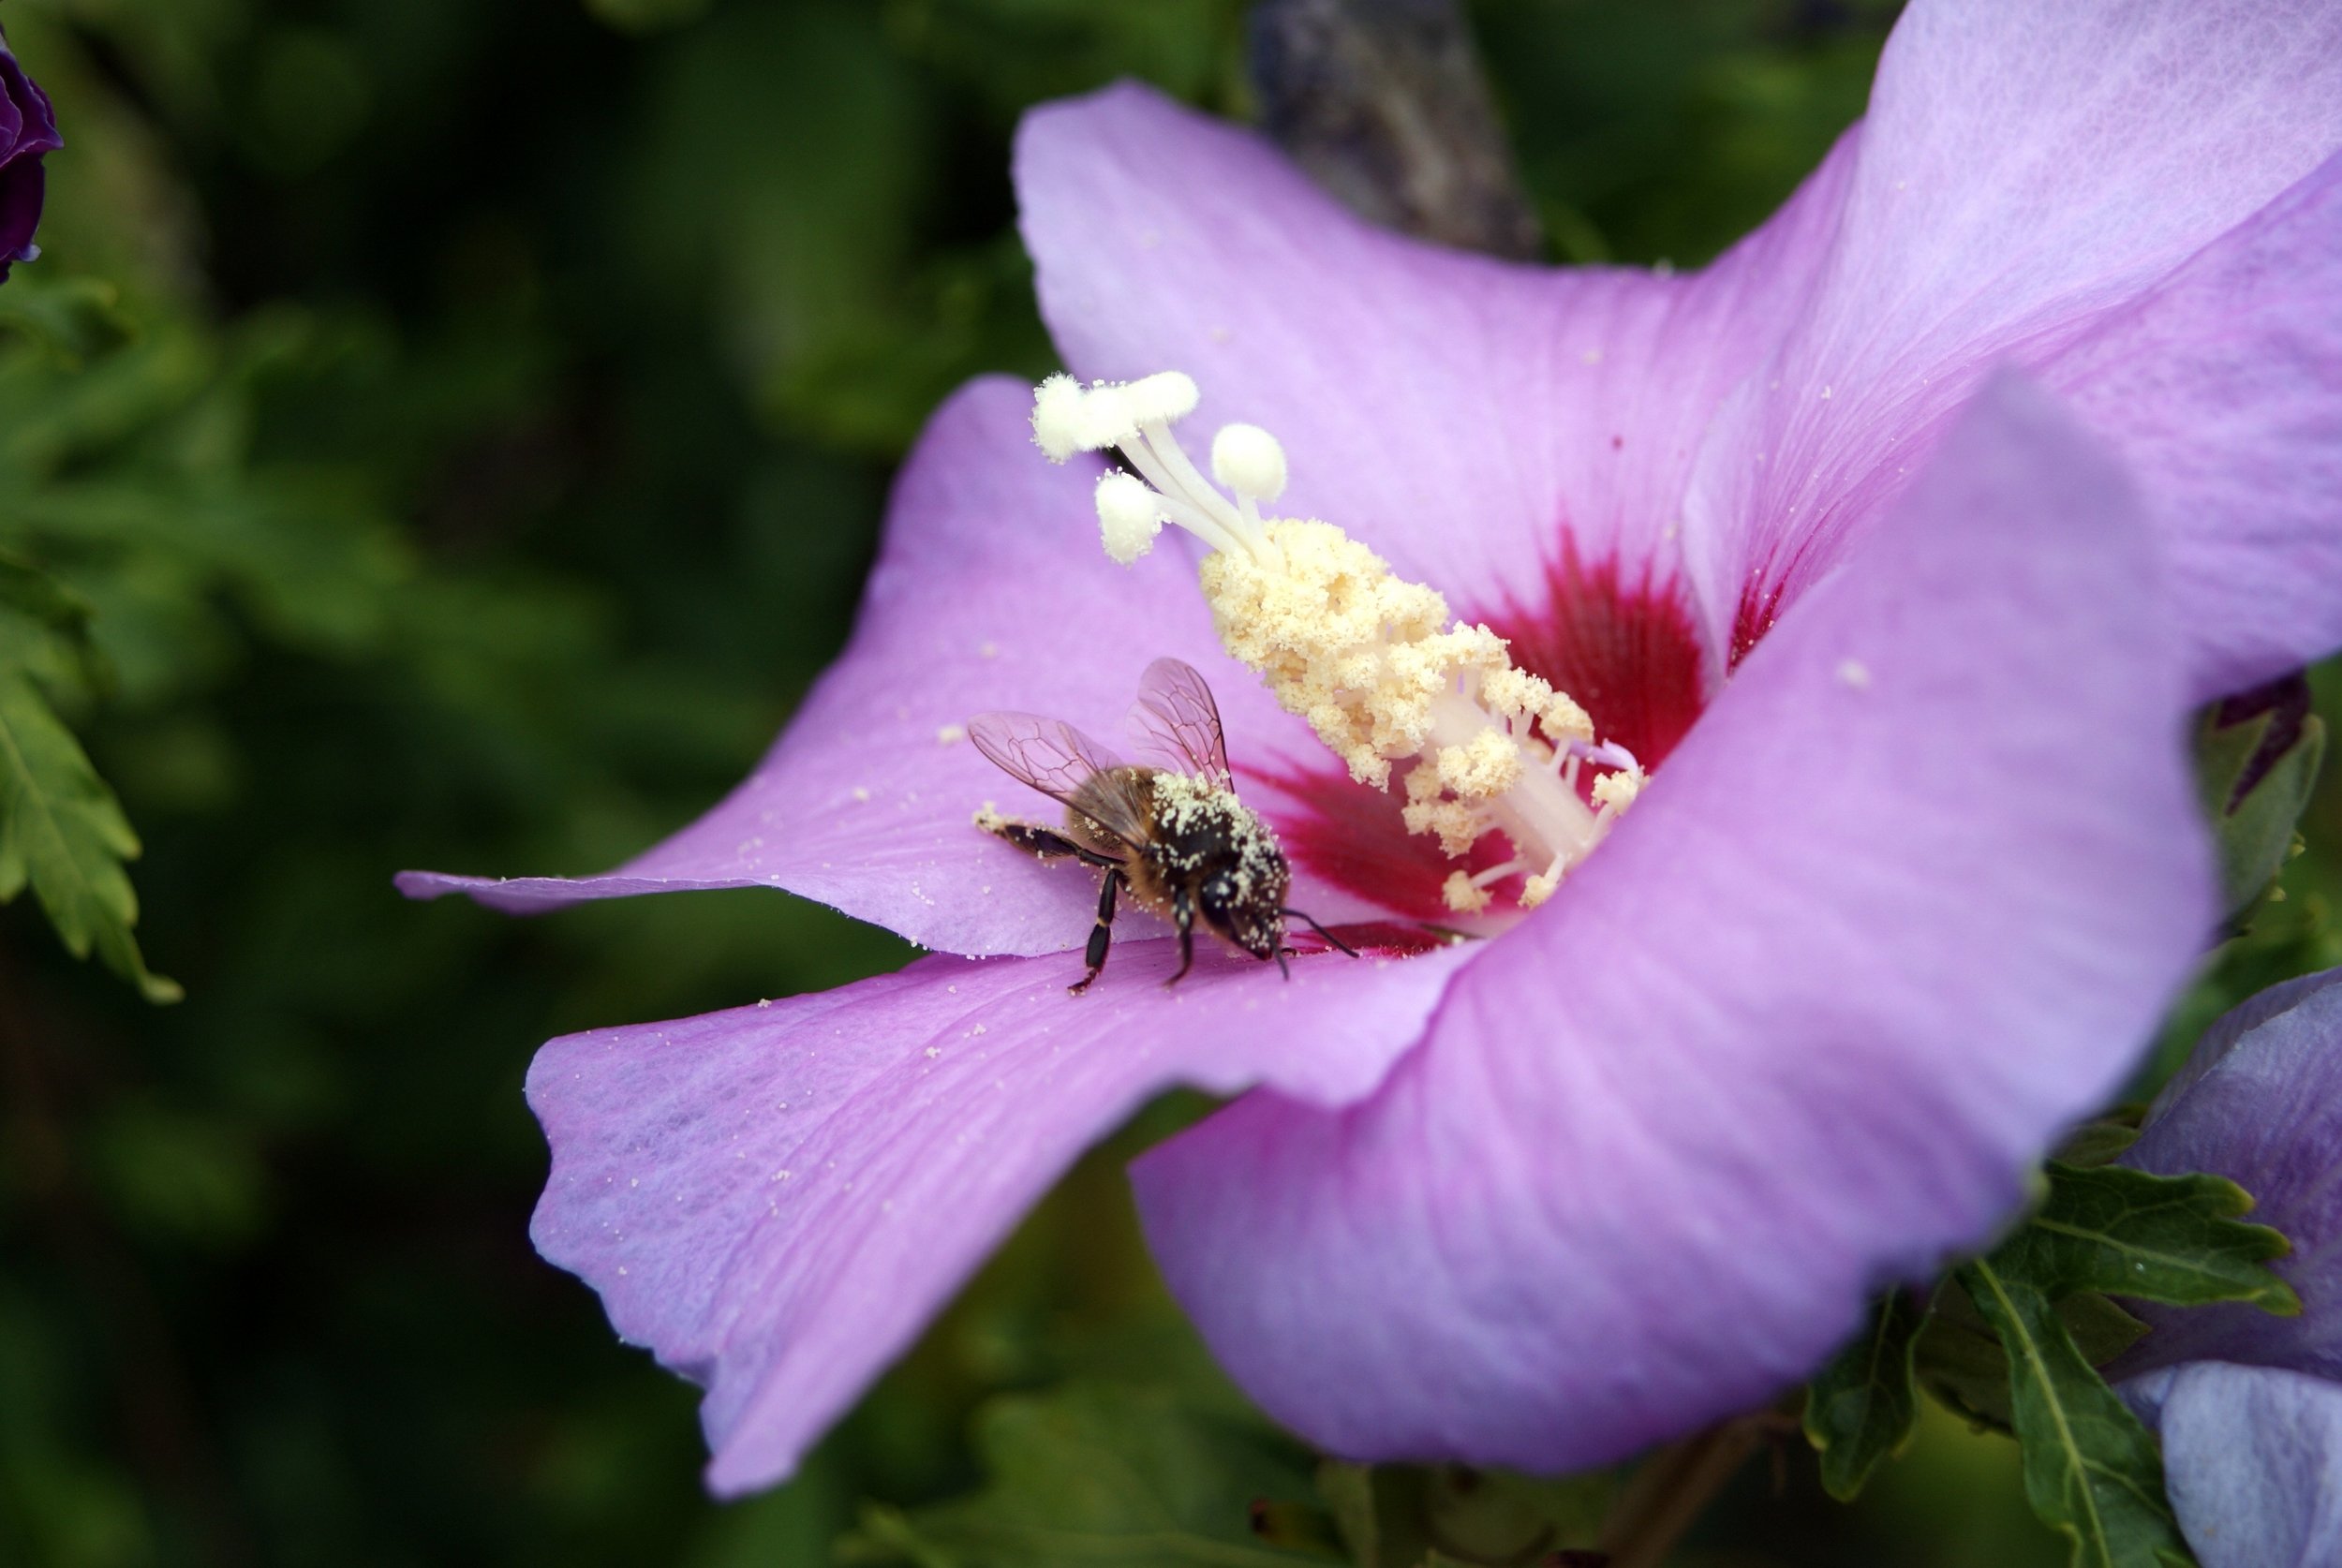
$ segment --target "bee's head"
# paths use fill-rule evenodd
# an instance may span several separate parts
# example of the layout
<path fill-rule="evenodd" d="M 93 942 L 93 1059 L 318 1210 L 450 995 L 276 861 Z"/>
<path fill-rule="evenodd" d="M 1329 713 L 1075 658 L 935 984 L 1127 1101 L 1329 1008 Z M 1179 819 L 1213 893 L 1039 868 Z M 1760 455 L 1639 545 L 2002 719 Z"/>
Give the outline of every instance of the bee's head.
<path fill-rule="evenodd" d="M 1275 957 L 1284 942 L 1284 921 L 1282 908 L 1286 878 L 1244 877 L 1222 870 L 1205 878 L 1197 889 L 1196 900 L 1199 912 L 1210 927 L 1253 957 L 1266 961 Z"/>

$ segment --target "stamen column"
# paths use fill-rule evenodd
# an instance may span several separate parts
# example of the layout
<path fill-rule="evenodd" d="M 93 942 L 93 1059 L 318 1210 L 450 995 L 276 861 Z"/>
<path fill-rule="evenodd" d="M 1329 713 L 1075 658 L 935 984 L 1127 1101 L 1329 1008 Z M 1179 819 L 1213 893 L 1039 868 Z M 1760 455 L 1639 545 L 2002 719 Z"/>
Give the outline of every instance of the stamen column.
<path fill-rule="evenodd" d="M 1377 555 L 1324 521 L 1263 520 L 1259 508 L 1282 496 L 1287 474 L 1282 448 L 1266 431 L 1241 423 L 1223 427 L 1212 443 L 1212 473 L 1235 501 L 1202 478 L 1169 429 L 1197 403 L 1194 382 L 1175 371 L 1123 384 L 1085 386 L 1057 376 L 1037 389 L 1033 422 L 1037 444 L 1056 462 L 1081 451 L 1118 449 L 1137 473 L 1108 472 L 1097 486 L 1097 507 L 1108 555 L 1126 566 L 1147 553 L 1164 521 L 1182 526 L 1210 548 L 1198 578 L 1228 652 L 1261 674 L 1285 709 L 1305 718 L 1362 784 L 1387 787 L 1396 762 L 1407 762 L 1405 816 L 1410 830 L 1437 836 L 1445 851 L 1460 859 L 1486 832 L 1502 831 L 1516 851 L 1505 866 L 1449 878 L 1446 899 L 1460 912 L 1487 908 L 1489 884 L 1516 870 L 1529 874 L 1519 902 L 1534 909 L 1596 844 L 1642 783 L 1641 768 L 1622 747 L 1596 745 L 1585 710 L 1544 681 L 1511 666 L 1505 642 L 1485 627 L 1452 623 L 1437 591 L 1399 579 Z M 1611 770 L 1593 783 L 1590 806 L 1576 787 L 1584 762 Z"/>

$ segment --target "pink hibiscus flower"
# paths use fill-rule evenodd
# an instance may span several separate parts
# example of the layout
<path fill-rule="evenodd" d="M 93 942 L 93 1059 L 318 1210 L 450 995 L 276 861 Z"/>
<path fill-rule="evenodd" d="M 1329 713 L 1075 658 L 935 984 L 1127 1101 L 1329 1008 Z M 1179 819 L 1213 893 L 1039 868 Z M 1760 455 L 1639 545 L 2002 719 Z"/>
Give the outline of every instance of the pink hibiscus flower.
<path fill-rule="evenodd" d="M 542 1252 L 597 1287 L 619 1333 L 705 1386 L 713 1487 L 733 1493 L 783 1477 L 1075 1155 L 1150 1094 L 1180 1083 L 1242 1098 L 1138 1162 L 1137 1197 L 1167 1280 L 1228 1368 L 1272 1413 L 1343 1455 L 1580 1467 L 1745 1406 L 1801 1378 L 1854 1325 L 1867 1294 L 1989 1236 L 2049 1139 L 2114 1088 L 2211 922 L 2208 857 L 2179 738 L 2185 708 L 2342 644 L 2342 7 L 2161 0 L 1991 8 L 1919 0 L 1887 47 L 1867 117 L 1765 229 L 1696 275 L 1518 267 L 1417 244 L 1353 221 L 1254 139 L 1125 86 L 1030 118 L 1015 170 L 1045 317 L 1080 377 L 1193 376 L 1211 417 L 1275 431 L 1292 463 L 1284 515 L 1333 522 L 1584 709 L 1650 776 L 1641 795 L 1534 911 L 1514 884 L 1451 945 L 1453 861 L 1226 654 L 1179 548 L 1119 568 L 1094 548 L 1093 460 L 1053 468 L 1031 449 L 1028 388 L 979 381 L 940 411 L 902 474 L 854 639 L 754 776 L 698 823 L 604 877 L 497 881 L 410 874 L 401 885 L 517 910 L 663 889 L 775 884 L 892 928 L 940 954 L 839 992 L 553 1042 L 528 1078 L 555 1158 L 533 1233 Z M 1134 925 L 1090 994 L 1067 998 L 1098 892 L 1086 874 L 1038 866 L 969 821 L 1018 788 L 956 737 L 979 711 L 1026 708 L 1103 731 L 1158 656 L 1195 663 L 1218 691 L 1239 788 L 1294 860 L 1292 903 L 1380 944 L 1274 968 L 1214 952 L 1174 991 L 1169 939 Z"/>

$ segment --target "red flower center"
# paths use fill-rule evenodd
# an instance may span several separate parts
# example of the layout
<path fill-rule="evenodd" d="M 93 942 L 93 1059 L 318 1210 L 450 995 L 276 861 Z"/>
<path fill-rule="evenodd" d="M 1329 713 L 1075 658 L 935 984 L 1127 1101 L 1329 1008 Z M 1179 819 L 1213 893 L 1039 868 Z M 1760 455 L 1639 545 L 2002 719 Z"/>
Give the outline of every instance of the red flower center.
<path fill-rule="evenodd" d="M 1459 610 L 1463 621 L 1484 623 L 1509 641 L 1514 664 L 1573 696 L 1592 716 L 1598 733 L 1632 751 L 1648 771 L 1662 763 L 1702 711 L 1702 654 L 1681 587 L 1646 565 L 1633 569 L 1613 557 L 1587 564 L 1567 538 L 1524 598 L 1509 596 L 1483 611 Z M 1451 925 L 1458 919 L 1443 898 L 1443 884 L 1458 867 L 1431 837 L 1409 832 L 1401 819 L 1402 777 L 1382 791 L 1355 783 L 1341 766 L 1330 760 L 1242 770 L 1271 791 L 1266 808 L 1289 856 L 1309 872 L 1402 914 L 1433 925 Z M 1505 851 L 1492 837 L 1477 845 L 1465 869 L 1476 871 L 1501 861 Z"/>

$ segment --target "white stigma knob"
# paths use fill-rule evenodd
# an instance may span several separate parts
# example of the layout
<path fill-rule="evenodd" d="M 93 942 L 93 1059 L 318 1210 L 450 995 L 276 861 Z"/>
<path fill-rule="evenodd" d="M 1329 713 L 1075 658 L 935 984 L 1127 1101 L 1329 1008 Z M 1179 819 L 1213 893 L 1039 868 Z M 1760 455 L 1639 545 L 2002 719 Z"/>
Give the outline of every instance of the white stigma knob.
<path fill-rule="evenodd" d="M 1063 464 L 1077 451 L 1084 449 L 1083 435 L 1085 391 L 1070 375 L 1059 374 L 1048 377 L 1036 388 L 1031 420 L 1035 441 L 1052 462 Z"/>
<path fill-rule="evenodd" d="M 1210 451 L 1213 477 L 1236 494 L 1257 501 L 1273 502 L 1283 493 L 1287 480 L 1286 459 L 1281 445 L 1268 432 L 1252 424 L 1233 423 L 1223 427 L 1215 436 Z"/>
<path fill-rule="evenodd" d="M 1199 399 L 1199 391 L 1193 379 L 1181 372 L 1170 371 L 1150 375 L 1121 387 L 1125 410 L 1133 427 L 1157 422 L 1174 422 L 1194 410 Z"/>
<path fill-rule="evenodd" d="M 1119 470 L 1103 475 L 1096 488 L 1095 498 L 1105 553 L 1119 565 L 1129 566 L 1149 551 L 1164 521 L 1162 497 L 1137 477 Z"/>
<path fill-rule="evenodd" d="M 1077 451 L 1102 451 L 1138 439 L 1147 424 L 1173 422 L 1193 411 L 1200 396 L 1194 381 L 1183 373 L 1164 372 L 1127 383 L 1095 383 L 1087 387 L 1064 373 L 1049 377 L 1036 388 L 1032 419 L 1035 442 L 1052 461 L 1062 463 Z"/>

